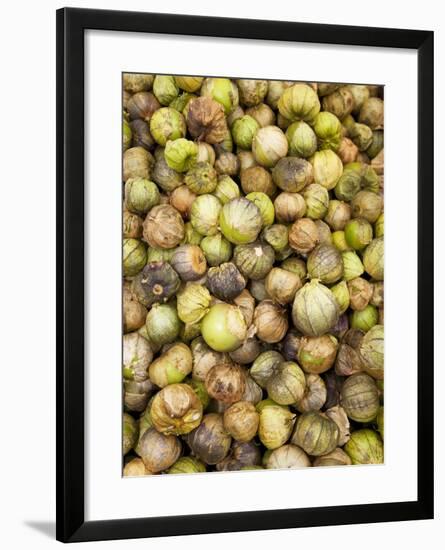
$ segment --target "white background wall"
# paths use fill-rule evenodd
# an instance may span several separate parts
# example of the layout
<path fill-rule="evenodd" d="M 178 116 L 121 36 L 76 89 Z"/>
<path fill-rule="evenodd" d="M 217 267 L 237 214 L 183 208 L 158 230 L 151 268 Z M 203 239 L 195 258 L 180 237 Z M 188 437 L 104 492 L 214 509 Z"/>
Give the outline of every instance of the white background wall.
<path fill-rule="evenodd" d="M 2 248 L 0 299 L 1 346 L 0 365 L 1 448 L 0 459 L 0 541 L 3 548 L 30 548 L 37 550 L 55 547 L 54 534 L 55 496 L 55 357 L 55 222 L 55 9 L 65 4 L 51 0 L 44 3 L 24 0 L 2 4 L 0 40 L 1 73 L 0 159 L 1 224 Z M 171 0 L 166 5 L 141 1 L 96 0 L 69 3 L 81 7 L 138 10 L 327 23 L 427 29 L 436 30 L 436 129 L 444 120 L 444 75 L 445 27 L 440 2 L 429 0 L 418 3 L 375 0 L 369 3 L 347 0 L 318 0 L 314 2 L 275 0 L 266 3 L 229 0 L 219 3 L 207 0 Z M 362 550 L 397 546 L 409 550 L 420 546 L 439 547 L 437 539 L 445 533 L 445 480 L 443 424 L 445 415 L 441 396 L 445 383 L 440 339 L 445 330 L 443 316 L 436 315 L 437 367 L 436 372 L 436 521 L 351 526 L 157 539 L 148 541 L 152 548 L 161 549 L 254 548 L 258 550 L 274 547 L 323 548 L 336 549 L 352 547 Z M 445 202 L 443 156 L 444 143 L 443 130 L 436 131 L 436 216 L 438 233 L 436 239 L 436 308 L 445 307 L 443 285 L 443 254 L 444 228 L 441 204 Z M 142 548 L 147 546 L 147 540 L 100 543 L 111 548 Z"/>

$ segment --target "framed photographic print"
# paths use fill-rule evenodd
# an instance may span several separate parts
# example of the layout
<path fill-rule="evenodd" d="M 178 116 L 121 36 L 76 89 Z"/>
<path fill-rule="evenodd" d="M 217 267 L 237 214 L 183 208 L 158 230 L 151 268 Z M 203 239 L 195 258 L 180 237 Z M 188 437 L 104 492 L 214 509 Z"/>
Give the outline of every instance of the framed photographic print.
<path fill-rule="evenodd" d="M 433 32 L 64 8 L 57 12 L 57 539 L 67 542 L 433 518 Z"/>

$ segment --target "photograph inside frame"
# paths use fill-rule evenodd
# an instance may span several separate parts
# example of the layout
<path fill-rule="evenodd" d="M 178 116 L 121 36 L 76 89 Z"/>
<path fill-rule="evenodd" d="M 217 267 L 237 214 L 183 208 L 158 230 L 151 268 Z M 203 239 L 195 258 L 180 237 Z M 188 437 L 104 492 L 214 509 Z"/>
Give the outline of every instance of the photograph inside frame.
<path fill-rule="evenodd" d="M 384 463 L 384 88 L 380 85 L 244 79 L 239 78 L 126 73 L 122 74 L 122 199 L 123 425 L 123 476 L 135 476 L 378 464 Z"/>

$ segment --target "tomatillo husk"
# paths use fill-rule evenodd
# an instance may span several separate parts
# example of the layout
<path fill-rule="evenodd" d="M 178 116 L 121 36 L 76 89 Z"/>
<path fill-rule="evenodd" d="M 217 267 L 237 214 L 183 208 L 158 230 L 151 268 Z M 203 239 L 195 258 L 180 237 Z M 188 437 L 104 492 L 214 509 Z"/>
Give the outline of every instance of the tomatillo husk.
<path fill-rule="evenodd" d="M 330 290 L 314 278 L 311 282 L 307 283 L 297 292 L 293 303 L 292 312 L 292 316 L 294 324 L 303 334 L 310 336 L 319 336 L 329 331 L 337 322 L 339 315 L 339 308 L 336 299 Z"/>
<path fill-rule="evenodd" d="M 272 403 L 263 408 L 259 411 L 260 415 L 259 424 L 258 435 L 261 442 L 267 449 L 276 449 L 286 443 L 291 435 L 295 420 L 295 415 L 284 407 Z"/>
<path fill-rule="evenodd" d="M 147 469 L 153 473 L 157 473 L 166 470 L 176 462 L 180 455 L 181 451 L 181 443 L 179 439 L 172 435 L 164 435 L 153 428 L 149 428 L 140 439 L 135 450 L 137 454 L 141 457 Z"/>
<path fill-rule="evenodd" d="M 345 411 L 349 418 L 357 422 L 367 423 L 375 418 L 379 409 L 379 396 L 377 387 L 373 378 L 364 373 L 359 373 L 349 376 L 344 383 L 341 392 L 341 403 Z"/>
<path fill-rule="evenodd" d="M 194 430 L 186 436 L 186 440 L 194 455 L 205 463 L 211 465 L 216 464 L 224 459 L 229 452 L 232 439 L 224 428 L 222 415 L 217 413 L 209 413 L 204 416 L 200 425 Z"/>
<path fill-rule="evenodd" d="M 177 383 L 168 385 L 159 391 L 154 398 L 151 407 L 151 418 L 154 426 L 158 431 L 167 435 L 181 435 L 189 433 L 200 424 L 203 412 L 203 408 L 201 402 L 191 387 L 186 384 L 181 384 Z"/>
<path fill-rule="evenodd" d="M 150 380 L 156 385 L 163 388 L 170 384 L 176 384 L 182 382 L 187 375 L 191 373 L 192 369 L 192 354 L 189 347 L 183 343 L 176 343 L 163 354 L 151 363 L 148 370 Z"/>
<path fill-rule="evenodd" d="M 377 433 L 369 429 L 361 429 L 352 433 L 351 438 L 345 446 L 344 449 L 350 458 L 353 464 L 382 464 L 384 459 L 383 448 L 383 444 L 381 439 Z"/>
<path fill-rule="evenodd" d="M 291 441 L 293 444 L 297 445 L 310 455 L 315 456 L 321 456 L 331 452 L 337 447 L 339 436 L 339 430 L 337 424 L 323 413 L 317 412 L 308 412 L 301 415 L 298 419 Z"/>
<path fill-rule="evenodd" d="M 286 444 L 272 451 L 268 457 L 266 463 L 266 469 L 280 469 L 293 468 L 310 467 L 311 463 L 309 458 L 305 452 L 301 448 L 291 444 Z"/>
<path fill-rule="evenodd" d="M 239 401 L 230 406 L 223 414 L 224 427 L 229 434 L 237 441 L 246 442 L 251 440 L 257 434 L 259 423 L 259 415 L 252 403 L 245 401 Z"/>

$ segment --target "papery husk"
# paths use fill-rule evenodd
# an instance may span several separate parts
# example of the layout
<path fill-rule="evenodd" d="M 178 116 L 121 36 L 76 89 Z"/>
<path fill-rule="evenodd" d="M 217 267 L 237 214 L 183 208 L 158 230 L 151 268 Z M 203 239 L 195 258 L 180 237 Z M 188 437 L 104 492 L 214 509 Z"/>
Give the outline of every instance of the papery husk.
<path fill-rule="evenodd" d="M 327 395 L 326 385 L 321 377 L 316 374 L 307 374 L 305 377 L 306 382 L 304 394 L 302 398 L 296 402 L 295 406 L 298 411 L 302 413 L 307 412 L 320 410 L 326 401 Z"/>
<path fill-rule="evenodd" d="M 201 424 L 186 436 L 186 440 L 194 455 L 205 463 L 211 465 L 221 462 L 227 455 L 230 449 L 232 439 L 230 435 L 226 432 L 224 428 L 222 415 L 217 413 L 209 413 L 204 416 Z"/>
<path fill-rule="evenodd" d="M 255 309 L 253 322 L 256 329 L 256 334 L 259 339 L 268 343 L 276 343 L 283 339 L 288 329 L 288 323 L 287 310 L 269 300 L 263 300 Z"/>
<path fill-rule="evenodd" d="M 215 143 L 219 143 L 223 141 L 227 132 L 227 126 L 223 107 L 218 103 L 209 97 L 198 97 L 190 101 L 187 106 L 187 112 L 186 117 L 188 130 L 192 136 L 200 141 L 205 141 L 210 144 Z"/>
<path fill-rule="evenodd" d="M 136 447 L 135 451 L 142 459 L 146 467 L 150 472 L 155 473 L 168 469 L 179 457 L 181 452 L 181 444 L 179 439 L 172 435 L 163 435 L 153 428 L 146 431 L 140 439 Z"/>
<path fill-rule="evenodd" d="M 349 418 L 357 422 L 367 423 L 374 419 L 378 413 L 379 405 L 379 393 L 377 387 L 373 378 L 363 372 L 349 376 L 344 382 L 341 393 L 341 404 Z"/>
<path fill-rule="evenodd" d="M 344 409 L 341 406 L 337 405 L 326 410 L 325 413 L 328 417 L 336 423 L 339 429 L 339 435 L 338 444 L 341 448 L 350 438 L 350 423 L 346 413 Z"/>
<path fill-rule="evenodd" d="M 322 413 L 318 412 L 309 412 L 303 414 L 299 417 L 293 434 L 290 442 L 299 446 L 308 454 L 312 456 L 319 456 L 327 454 L 333 451 L 337 447 L 339 436 L 339 430 L 337 424 Z"/>
<path fill-rule="evenodd" d="M 213 398 L 228 404 L 235 403 L 241 399 L 245 390 L 245 373 L 238 365 L 232 364 L 218 364 L 211 368 L 208 373 L 205 380 L 205 384 L 208 394 Z"/>
<path fill-rule="evenodd" d="M 178 245 L 184 237 L 184 223 L 178 211 L 169 205 L 159 205 L 151 209 L 148 213 L 143 225 L 143 234 L 144 238 L 149 245 L 156 248 L 172 248 Z"/>
<path fill-rule="evenodd" d="M 383 380 L 384 374 L 384 326 L 379 324 L 374 326 L 366 333 L 361 342 L 359 348 L 359 354 L 363 364 L 363 370 L 377 380 Z"/>
<path fill-rule="evenodd" d="M 306 283 L 296 294 L 293 305 L 292 312 L 293 321 L 296 328 L 306 335 L 311 336 L 319 336 L 329 331 L 337 322 L 339 315 L 339 308 L 334 296 L 330 290 L 315 279 L 313 279 L 310 283 Z"/>
<path fill-rule="evenodd" d="M 251 440 L 257 433 L 259 422 L 259 415 L 252 403 L 245 401 L 238 401 L 232 405 L 224 412 L 223 419 L 225 429 L 236 441 L 246 442 Z"/>
<path fill-rule="evenodd" d="M 259 429 L 258 432 L 259 438 L 263 445 L 268 449 L 276 449 L 284 445 L 291 435 L 295 420 L 295 415 L 285 408 L 278 405 L 271 404 L 260 411 Z"/>
<path fill-rule="evenodd" d="M 351 458 L 352 464 L 382 464 L 384 459 L 384 453 L 382 440 L 377 433 L 369 429 L 361 429 L 352 433 L 351 438 L 345 446 L 344 449 L 347 454 Z"/>
<path fill-rule="evenodd" d="M 309 458 L 305 452 L 300 447 L 290 444 L 286 444 L 272 451 L 268 457 L 266 463 L 266 469 L 284 469 L 293 468 L 310 467 L 311 463 Z"/>
<path fill-rule="evenodd" d="M 189 433 L 200 424 L 203 412 L 203 407 L 201 402 L 191 387 L 186 384 L 170 384 L 158 392 L 154 398 L 151 407 L 151 418 L 154 426 L 158 431 L 167 435 L 181 435 Z"/>
<path fill-rule="evenodd" d="M 326 455 L 324 455 L 316 458 L 313 464 L 314 467 L 339 466 L 345 466 L 353 464 L 350 457 L 339 447 L 338 447 Z"/>

